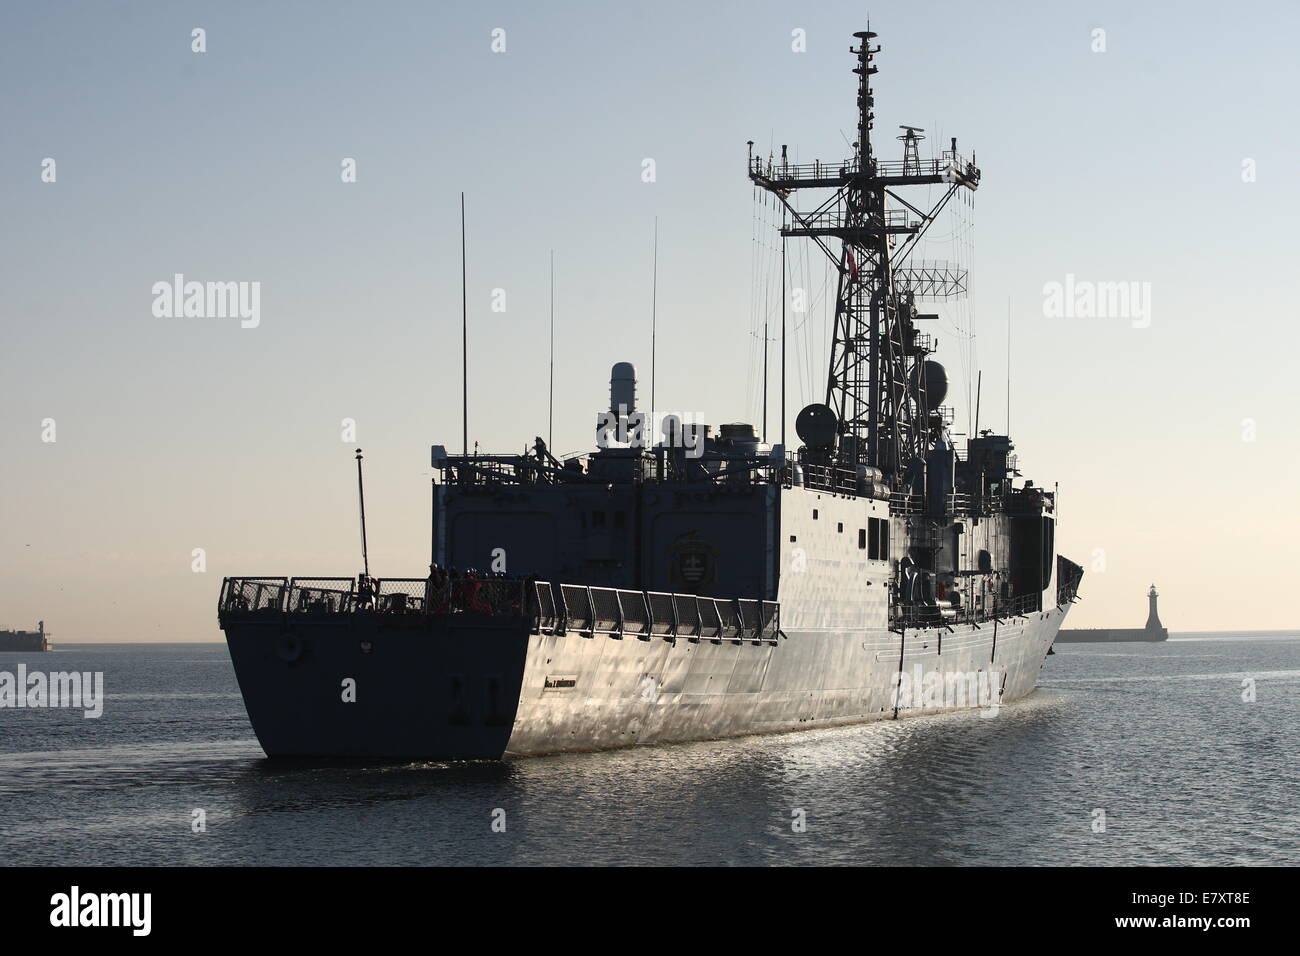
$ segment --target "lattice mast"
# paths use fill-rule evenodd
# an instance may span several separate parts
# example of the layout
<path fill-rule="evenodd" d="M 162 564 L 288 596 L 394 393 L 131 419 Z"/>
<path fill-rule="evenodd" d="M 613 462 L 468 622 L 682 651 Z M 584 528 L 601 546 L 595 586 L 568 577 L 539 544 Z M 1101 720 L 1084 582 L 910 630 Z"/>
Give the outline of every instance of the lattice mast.
<path fill-rule="evenodd" d="M 839 271 L 826 401 L 836 421 L 836 442 L 807 450 L 845 466 L 868 465 L 880 468 L 894 487 L 912 462 L 923 460 L 930 436 L 943 426 L 941 411 L 927 402 L 924 362 L 932 347 L 931 337 L 920 333 L 914 323 L 933 316 L 919 315 L 914 304 L 918 296 L 941 298 L 965 293 L 965 272 L 928 267 L 908 268 L 908 258 L 923 234 L 959 188 L 977 188 L 980 171 L 956 153 L 956 139 L 940 159 L 920 160 L 916 127 L 905 127 L 903 161 L 880 162 L 873 153 L 874 100 L 871 79 L 878 69 L 873 62 L 881 47 L 871 45 L 877 34 L 867 31 L 855 33 L 860 45 L 849 50 L 856 55 L 858 132 L 853 157 L 841 163 L 790 165 L 784 145 L 780 161 L 756 159 L 750 142 L 749 176 L 754 183 L 778 196 L 792 218 L 781 230 L 782 236 L 813 239 Z M 948 184 L 943 196 L 926 213 L 897 194 L 899 187 Z M 790 197 L 802 190 L 834 190 L 808 212 L 796 209 Z"/>

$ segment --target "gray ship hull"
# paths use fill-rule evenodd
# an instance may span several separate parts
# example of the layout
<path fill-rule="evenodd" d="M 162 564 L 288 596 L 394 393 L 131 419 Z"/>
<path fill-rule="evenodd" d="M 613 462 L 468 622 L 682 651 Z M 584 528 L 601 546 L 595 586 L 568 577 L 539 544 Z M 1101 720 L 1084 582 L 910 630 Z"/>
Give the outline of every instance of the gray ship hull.
<path fill-rule="evenodd" d="M 1069 605 L 998 622 L 906 631 L 791 631 L 769 641 L 579 633 L 530 633 L 530 624 L 464 616 L 414 619 L 409 627 L 393 626 L 376 615 L 356 614 L 344 619 L 282 623 L 226 622 L 227 643 L 253 727 L 268 756 L 469 759 L 593 750 L 801 730 L 973 707 L 990 712 L 1031 692 Z M 895 707 L 899 673 L 963 679 L 976 675 L 992 689 L 993 699 L 916 698 Z M 347 680 L 352 679 L 356 700 L 344 700 Z"/>

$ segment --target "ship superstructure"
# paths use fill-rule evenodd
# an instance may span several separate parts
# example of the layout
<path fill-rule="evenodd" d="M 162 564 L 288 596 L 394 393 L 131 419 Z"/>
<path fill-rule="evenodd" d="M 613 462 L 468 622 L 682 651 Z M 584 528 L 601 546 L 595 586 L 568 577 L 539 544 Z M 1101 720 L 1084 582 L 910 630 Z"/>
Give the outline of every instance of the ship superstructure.
<path fill-rule="evenodd" d="M 920 129 L 906 128 L 901 162 L 880 160 L 872 146 L 875 34 L 862 32 L 857 45 L 858 137 L 851 158 L 802 166 L 749 155 L 748 178 L 777 197 L 789 213 L 783 236 L 811 240 L 824 250 L 839 274 L 825 403 L 806 406 L 796 421 L 802 445 L 791 453 L 742 422 L 712 427 L 671 417 L 654 422 L 638 410 L 635 369 L 620 362 L 611 374 L 609 407 L 597 415 L 595 451 L 559 460 L 539 437 L 528 454 L 452 454 L 436 445 L 430 574 L 411 579 L 228 578 L 223 584 L 219 614 L 255 730 L 268 754 L 481 757 L 590 749 L 810 728 L 964 707 L 994 707 L 1029 693 L 1077 588 L 1082 570 L 1054 553 L 1055 495 L 1018 478 L 1011 438 L 985 431 L 957 449 L 949 432 L 945 371 L 935 360 L 917 301 L 962 293 L 965 273 L 908 264 L 921 236 L 957 192 L 978 187 L 980 170 L 952 148 L 933 161 L 919 158 Z M 947 187 L 927 211 L 902 196 L 906 186 Z"/>

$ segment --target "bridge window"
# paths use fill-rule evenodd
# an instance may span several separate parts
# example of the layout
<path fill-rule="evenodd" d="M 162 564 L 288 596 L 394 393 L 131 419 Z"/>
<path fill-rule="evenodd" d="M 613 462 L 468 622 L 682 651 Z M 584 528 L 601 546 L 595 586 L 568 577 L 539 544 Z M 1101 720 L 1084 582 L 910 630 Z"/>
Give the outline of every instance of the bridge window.
<path fill-rule="evenodd" d="M 592 511 L 592 528 L 605 527 L 605 511 Z"/>
<path fill-rule="evenodd" d="M 813 509 L 812 516 L 814 521 L 818 519 L 818 509 Z"/>
<path fill-rule="evenodd" d="M 867 534 L 866 529 L 859 529 L 858 544 L 859 549 L 867 549 Z M 868 520 L 874 520 L 873 518 Z"/>
<path fill-rule="evenodd" d="M 837 523 L 837 532 L 842 534 L 843 530 L 843 523 L 841 522 L 842 523 Z"/>

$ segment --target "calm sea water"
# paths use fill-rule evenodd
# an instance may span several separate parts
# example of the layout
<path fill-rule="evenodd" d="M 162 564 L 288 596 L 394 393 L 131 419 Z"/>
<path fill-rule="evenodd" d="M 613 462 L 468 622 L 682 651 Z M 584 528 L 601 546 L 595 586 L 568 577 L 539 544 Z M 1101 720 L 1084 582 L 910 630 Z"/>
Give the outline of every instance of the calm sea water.
<path fill-rule="evenodd" d="M 266 761 L 250 729 L 224 645 L 68 645 L 46 655 L 0 654 L 0 670 L 103 670 L 108 700 L 98 721 L 67 711 L 0 710 L 0 843 L 6 864 L 1300 864 L 1300 634 L 1183 636 L 1162 645 L 1062 646 L 1047 660 L 1039 691 L 989 720 L 974 714 L 945 715 L 847 728 L 626 751 L 471 764 L 299 765 Z M 196 808 L 206 811 L 206 833 L 191 830 Z M 505 833 L 491 828 L 496 809 L 505 810 Z M 1246 678 L 1254 679 L 1255 702 L 1242 701 Z M 794 832 L 795 811 L 803 811 L 804 832 Z"/>

